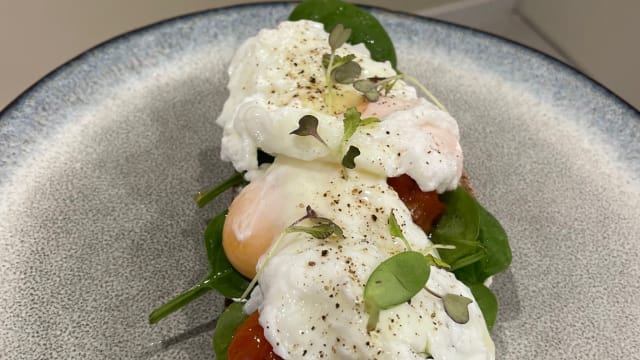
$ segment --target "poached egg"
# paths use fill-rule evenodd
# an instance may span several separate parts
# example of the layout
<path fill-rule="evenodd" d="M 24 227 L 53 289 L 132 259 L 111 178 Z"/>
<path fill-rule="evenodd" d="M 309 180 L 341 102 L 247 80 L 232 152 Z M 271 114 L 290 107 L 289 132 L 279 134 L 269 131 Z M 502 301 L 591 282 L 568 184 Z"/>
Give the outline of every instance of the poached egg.
<path fill-rule="evenodd" d="M 412 221 L 410 212 L 393 189 L 386 182 L 386 178 L 407 174 L 417 182 L 422 191 L 445 191 L 457 188 L 462 171 L 462 155 L 457 124 L 452 117 L 418 96 L 414 88 L 401 81 L 375 103 L 369 103 L 350 85 L 335 84 L 336 104 L 328 109 L 323 95 L 326 85 L 321 56 L 330 52 L 327 34 L 319 23 L 309 21 L 283 22 L 275 29 L 263 30 L 239 48 L 229 68 L 229 97 L 217 121 L 224 129 L 221 154 L 251 181 L 231 204 L 223 232 L 223 247 L 233 266 L 248 277 L 258 276 L 258 283 L 245 307 L 247 313 L 259 311 L 259 321 L 275 353 L 285 359 L 425 359 L 429 355 L 436 359 L 494 359 L 494 348 L 477 302 L 469 304 L 470 321 L 459 325 L 446 314 L 441 299 L 422 289 L 410 301 L 381 312 L 379 321 L 374 331 L 366 331 L 368 315 L 365 311 L 363 293 L 369 276 L 380 263 L 405 249 L 404 244 L 390 234 L 387 224 L 392 211 L 413 250 L 438 256 L 427 235 Z M 265 254 L 288 226 L 305 214 L 306 205 L 312 207 L 320 216 L 330 219 L 342 229 L 344 236 L 319 239 L 305 233 L 287 233 L 268 260 Z M 361 78 L 396 76 L 390 64 L 373 61 L 364 45 L 344 45 L 335 52 L 339 55 L 354 54 L 362 70 Z M 447 271 L 432 266 L 427 288 L 439 294 L 451 293 L 473 298 L 468 288 Z M 380 122 L 358 128 L 346 144 L 342 144 L 344 110 L 356 107 L 364 117 L 378 117 Z M 306 114 L 318 118 L 318 133 L 325 144 L 310 136 L 302 137 L 289 134 Z M 335 154 L 346 145 L 358 146 L 362 154 L 355 159 L 356 169 L 346 171 Z M 257 149 L 274 155 L 273 164 L 257 166 Z"/>

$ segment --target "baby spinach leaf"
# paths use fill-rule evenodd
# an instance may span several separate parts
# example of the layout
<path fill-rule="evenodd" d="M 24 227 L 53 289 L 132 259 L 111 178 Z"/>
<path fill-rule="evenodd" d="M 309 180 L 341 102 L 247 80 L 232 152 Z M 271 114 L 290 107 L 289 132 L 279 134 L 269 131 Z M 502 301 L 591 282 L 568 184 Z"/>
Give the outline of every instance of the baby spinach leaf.
<path fill-rule="evenodd" d="M 484 277 L 483 281 L 490 276 L 503 271 L 510 265 L 512 257 L 511 251 L 507 235 L 505 231 L 495 217 L 480 205 L 478 205 L 479 211 L 479 232 L 478 239 L 486 251 L 487 255 L 485 258 L 479 261 L 477 265 Z"/>
<path fill-rule="evenodd" d="M 209 266 L 209 272 L 206 278 L 191 288 L 185 291 L 152 311 L 149 317 L 149 322 L 153 324 L 172 313 L 178 310 L 199 297 L 212 290 L 216 290 L 225 297 L 232 298 L 239 297 L 248 286 L 249 281 L 236 270 L 233 268 L 225 254 L 222 245 L 222 231 L 227 211 L 225 210 L 210 221 L 205 231 L 204 238 L 205 245 Z"/>
<path fill-rule="evenodd" d="M 376 267 L 370 276 L 364 290 L 365 309 L 369 314 L 369 321 L 367 325 L 367 330 L 372 331 L 377 324 L 380 311 L 400 304 L 409 300 L 425 286 L 430 274 L 430 266 L 424 255 L 415 251 L 405 251 L 397 254 L 386 260 Z"/>
<path fill-rule="evenodd" d="M 210 221 L 204 233 L 204 240 L 209 266 L 209 273 L 207 277 L 207 286 L 218 291 L 224 296 L 228 298 L 238 298 L 248 286 L 249 281 L 234 268 L 229 261 L 224 251 L 222 244 L 222 233 L 227 211 L 225 210 Z"/>
<path fill-rule="evenodd" d="M 461 324 L 466 324 L 469 320 L 469 316 L 468 305 L 474 301 L 470 299 L 461 295 L 447 294 L 442 297 L 442 299 L 445 311 L 454 322 Z"/>
<path fill-rule="evenodd" d="M 485 250 L 486 255 L 478 261 L 456 269 L 455 273 L 457 278 L 467 284 L 473 284 L 482 283 L 489 277 L 505 270 L 510 264 L 512 256 L 507 236 L 504 230 L 498 221 L 485 209 L 479 205 L 479 229 L 478 242 Z"/>
<path fill-rule="evenodd" d="M 212 189 L 207 191 L 202 192 L 198 192 L 195 197 L 195 201 L 200 208 L 204 207 L 207 204 L 214 199 L 219 195 L 230 188 L 239 185 L 244 185 L 248 183 L 244 178 L 242 174 L 236 172 L 233 176 L 223 182 Z"/>
<path fill-rule="evenodd" d="M 231 303 L 223 312 L 218 319 L 216 327 L 213 336 L 213 345 L 217 360 L 227 360 L 227 350 L 234 337 L 236 329 L 249 317 L 243 312 L 241 303 Z"/>
<path fill-rule="evenodd" d="M 483 314 L 488 330 L 491 331 L 497 317 L 498 305 L 496 297 L 490 289 L 481 283 L 469 286 L 470 289 Z"/>
<path fill-rule="evenodd" d="M 358 7 L 339 0 L 305 0 L 294 8 L 289 17 L 292 21 L 305 19 L 319 22 L 323 24 L 326 31 L 330 32 L 337 24 L 341 24 L 352 30 L 349 42 L 353 44 L 364 43 L 369 50 L 373 59 L 377 61 L 390 61 L 391 65 L 395 68 L 397 64 L 395 50 L 391 39 L 378 20 L 368 12 Z"/>
<path fill-rule="evenodd" d="M 446 209 L 434 230 L 432 240 L 435 244 L 454 245 L 456 249 L 443 249 L 439 250 L 442 260 L 451 265 L 452 269 L 456 269 L 470 264 L 481 259 L 484 255 L 484 249 L 477 239 L 479 231 L 479 208 L 477 203 L 473 197 L 462 187 L 458 187 L 456 190 L 444 193 L 441 198 L 446 204 Z"/>

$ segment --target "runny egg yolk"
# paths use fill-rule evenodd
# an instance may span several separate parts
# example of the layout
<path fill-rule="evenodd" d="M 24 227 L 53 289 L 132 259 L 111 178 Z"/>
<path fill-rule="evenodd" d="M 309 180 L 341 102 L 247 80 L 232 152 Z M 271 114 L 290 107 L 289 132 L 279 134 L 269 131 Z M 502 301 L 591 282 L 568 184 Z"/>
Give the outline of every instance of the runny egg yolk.
<path fill-rule="evenodd" d="M 273 208 L 279 203 L 274 197 L 269 185 L 262 178 L 258 178 L 245 187 L 233 201 L 230 206 L 223 230 L 223 248 L 230 262 L 240 273 L 249 278 L 253 278 L 256 274 L 256 265 L 259 259 L 268 249 L 272 242 L 284 229 L 279 218 L 277 209 Z"/>

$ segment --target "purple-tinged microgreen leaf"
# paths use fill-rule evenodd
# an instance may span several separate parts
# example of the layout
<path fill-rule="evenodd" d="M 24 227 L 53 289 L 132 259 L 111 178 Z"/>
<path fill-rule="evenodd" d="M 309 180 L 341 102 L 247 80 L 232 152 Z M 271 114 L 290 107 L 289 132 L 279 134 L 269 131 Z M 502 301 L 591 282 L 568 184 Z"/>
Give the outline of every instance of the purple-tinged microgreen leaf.
<path fill-rule="evenodd" d="M 370 102 L 375 102 L 379 99 L 380 95 L 378 92 L 379 91 L 372 90 L 374 91 L 371 91 L 363 93 L 363 96 Z"/>
<path fill-rule="evenodd" d="M 376 91 L 377 93 L 377 88 L 375 83 L 372 81 L 368 79 L 361 79 L 363 80 L 358 80 L 353 83 L 354 88 L 358 91 L 362 93 L 370 92 L 371 91 Z"/>
<path fill-rule="evenodd" d="M 311 226 L 291 226 L 284 230 L 288 233 L 300 232 L 309 234 L 310 235 L 317 239 L 325 239 L 335 234 L 335 235 L 342 236 L 342 230 L 339 226 L 332 222 L 328 223 L 324 223 Z"/>
<path fill-rule="evenodd" d="M 276 241 L 272 243 L 266 253 L 266 259 L 258 270 L 256 275 L 251 281 L 245 291 L 237 301 L 244 302 L 257 283 L 263 272 L 265 267 L 267 266 L 282 241 L 288 234 L 296 232 L 304 232 L 318 239 L 325 239 L 333 235 L 343 237 L 343 231 L 339 226 L 329 219 L 322 217 L 318 217 L 315 211 L 308 205 L 306 208 L 306 214 L 302 217 L 295 221 L 282 232 Z M 308 226 L 304 226 L 296 225 L 305 220 L 311 220 L 316 222 L 316 225 Z"/>
<path fill-rule="evenodd" d="M 360 155 L 360 150 L 356 147 L 352 145 L 351 145 L 348 150 L 344 156 L 342 160 L 342 166 L 348 169 L 354 169 L 356 165 L 355 164 L 355 158 Z"/>
<path fill-rule="evenodd" d="M 455 322 L 461 324 L 466 324 L 469 320 L 469 314 L 468 305 L 474 301 L 468 298 L 461 295 L 447 294 L 442 297 L 443 302 L 445 311 L 450 318 Z"/>
<path fill-rule="evenodd" d="M 334 68 L 332 75 L 336 82 L 342 84 L 348 84 L 352 83 L 359 77 L 361 72 L 361 68 L 359 64 L 353 61 L 348 62 Z"/>
<path fill-rule="evenodd" d="M 348 40 L 351 35 L 352 31 L 350 28 L 345 28 L 343 24 L 338 23 L 334 26 L 329 35 L 328 41 L 332 51 L 334 51 L 339 48 Z"/>
<path fill-rule="evenodd" d="M 299 127 L 288 134 L 291 134 L 301 136 L 311 136 L 315 138 L 319 141 L 324 145 L 327 146 L 325 142 L 320 136 L 317 131 L 318 127 L 318 118 L 312 115 L 305 115 L 298 121 Z"/>
<path fill-rule="evenodd" d="M 302 232 L 309 234 L 318 239 L 325 239 L 334 234 L 340 237 L 344 236 L 341 228 L 331 220 L 327 218 L 318 216 L 316 212 L 312 209 L 310 205 L 307 205 L 305 211 L 306 211 L 306 215 L 297 220 L 285 229 L 285 233 Z M 312 226 L 299 226 L 298 224 L 305 220 L 310 220 L 316 223 Z"/>

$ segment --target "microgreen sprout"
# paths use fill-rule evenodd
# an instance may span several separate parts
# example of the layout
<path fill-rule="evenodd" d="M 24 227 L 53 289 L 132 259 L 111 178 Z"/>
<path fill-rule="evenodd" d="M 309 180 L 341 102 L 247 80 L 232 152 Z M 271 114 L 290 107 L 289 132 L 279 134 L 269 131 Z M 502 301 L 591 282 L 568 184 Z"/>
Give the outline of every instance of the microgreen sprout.
<path fill-rule="evenodd" d="M 343 124 L 344 122 L 344 131 L 342 141 L 342 143 L 346 143 L 353 135 L 356 131 L 358 127 L 364 126 L 375 123 L 380 122 L 380 119 L 375 117 L 370 117 L 363 119 L 361 117 L 361 113 L 357 111 L 356 107 L 348 108 L 344 114 Z"/>
<path fill-rule="evenodd" d="M 400 74 L 386 78 L 377 78 L 379 77 L 358 80 L 353 83 L 354 88 L 361 93 L 371 102 L 377 101 L 381 93 L 387 94 L 398 80 L 405 80 L 415 85 L 441 110 L 447 112 L 447 110 L 430 91 L 415 78 L 407 74 Z"/>
<path fill-rule="evenodd" d="M 271 244 L 266 254 L 266 258 L 257 273 L 239 299 L 233 299 L 240 302 L 245 302 L 251 291 L 255 287 L 265 268 L 268 264 L 286 235 L 293 233 L 300 232 L 308 234 L 317 239 L 325 239 L 333 235 L 342 238 L 344 233 L 341 228 L 331 220 L 327 218 L 318 216 L 316 212 L 308 205 L 306 208 L 306 214 L 289 225 L 280 235 L 276 241 Z M 297 225 L 306 220 L 312 221 L 313 225 L 309 226 L 305 226 Z"/>
<path fill-rule="evenodd" d="M 343 157 L 341 163 L 344 168 L 350 169 L 354 169 L 356 165 L 355 162 L 355 158 L 361 154 L 360 150 L 356 147 L 352 145 L 351 145 Z"/>
<path fill-rule="evenodd" d="M 441 299 L 443 303 L 445 311 L 450 318 L 455 322 L 461 324 L 466 324 L 469 320 L 469 316 L 468 305 L 474 301 L 461 295 L 452 294 L 448 293 L 444 295 L 441 295 L 428 288 L 425 289 L 434 296 Z"/>
<path fill-rule="evenodd" d="M 293 130 L 289 133 L 290 135 L 305 136 L 312 136 L 320 142 L 326 147 L 328 146 L 319 134 L 318 131 L 318 118 L 312 115 L 306 115 L 299 119 L 298 125 L 299 125 L 297 129 Z"/>
<path fill-rule="evenodd" d="M 390 233 L 393 237 L 401 239 L 406 247 L 408 251 L 411 251 L 412 249 L 409 243 L 404 235 L 400 226 L 398 223 L 393 211 L 393 209 L 390 214 L 388 222 L 389 230 Z"/>
<path fill-rule="evenodd" d="M 345 56 L 339 56 L 334 52 L 339 48 L 348 40 L 351 35 L 351 29 L 345 27 L 341 24 L 337 24 L 330 32 L 328 41 L 331 49 L 331 54 L 323 54 L 322 63 L 325 68 L 325 76 L 327 88 L 325 99 L 329 109 L 333 109 L 333 91 L 334 81 L 343 84 L 348 84 L 352 83 L 360 76 L 361 68 L 359 64 L 354 61 L 355 57 L 352 53 Z"/>

